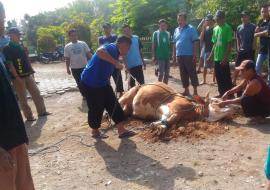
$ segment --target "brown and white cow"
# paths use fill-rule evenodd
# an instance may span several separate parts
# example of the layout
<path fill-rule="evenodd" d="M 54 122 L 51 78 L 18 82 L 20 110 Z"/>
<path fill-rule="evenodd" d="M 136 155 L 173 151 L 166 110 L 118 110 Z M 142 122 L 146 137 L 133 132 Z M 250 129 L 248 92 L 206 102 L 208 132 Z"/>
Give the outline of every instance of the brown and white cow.
<path fill-rule="evenodd" d="M 147 84 L 140 86 L 136 86 L 132 88 L 122 96 L 119 100 L 119 102 L 124 111 L 127 116 L 133 116 L 141 119 L 148 120 L 153 120 L 152 126 L 155 126 L 166 129 L 168 127 L 178 123 L 182 120 L 196 120 L 196 119 L 209 116 L 209 109 L 213 112 L 213 107 L 208 106 L 208 101 L 203 101 L 203 99 L 197 96 L 190 99 L 179 94 L 175 92 L 172 88 L 165 84 L 160 82 L 155 83 Z M 231 113 L 231 110 L 227 110 L 217 119 L 220 119 L 228 115 L 228 113 Z"/>

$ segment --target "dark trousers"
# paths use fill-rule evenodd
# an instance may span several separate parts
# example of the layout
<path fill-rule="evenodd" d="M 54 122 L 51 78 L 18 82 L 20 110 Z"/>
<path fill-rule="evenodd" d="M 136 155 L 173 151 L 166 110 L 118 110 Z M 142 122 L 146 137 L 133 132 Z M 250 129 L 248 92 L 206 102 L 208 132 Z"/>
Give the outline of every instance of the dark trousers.
<path fill-rule="evenodd" d="M 270 115 L 270 108 L 266 107 L 257 97 L 251 96 L 246 96 L 242 98 L 241 103 L 243 111 L 246 117 L 252 117 L 256 116 L 267 117 Z"/>
<path fill-rule="evenodd" d="M 224 93 L 232 88 L 232 82 L 230 70 L 229 63 L 226 63 L 223 67 L 220 63 L 220 61 L 215 61 L 215 73 L 218 86 L 219 95 L 222 96 Z"/>
<path fill-rule="evenodd" d="M 130 88 L 134 87 L 135 85 L 135 81 L 132 77 L 133 77 L 140 83 L 138 84 L 143 84 L 145 83 L 144 78 L 143 69 L 141 65 L 134 67 L 130 69 L 129 70 L 130 74 L 133 76 L 129 78 L 129 82 Z"/>
<path fill-rule="evenodd" d="M 88 123 L 90 127 L 94 129 L 98 129 L 100 127 L 104 110 L 106 110 L 114 122 L 117 124 L 125 120 L 126 119 L 124 113 L 124 112 L 114 94 L 112 87 L 108 85 L 104 87 L 96 88 L 89 87 L 82 83 L 81 82 L 81 87 L 83 95 L 87 98 L 86 99 L 88 107 Z"/>
<path fill-rule="evenodd" d="M 118 92 L 122 92 L 124 91 L 123 87 L 123 83 L 121 71 L 120 70 L 115 68 L 113 73 L 112 76 L 116 86 L 116 91 Z"/>
<path fill-rule="evenodd" d="M 191 81 L 191 83 L 193 87 L 197 87 L 199 85 L 198 78 L 196 70 L 196 65 L 192 62 L 193 56 L 179 56 L 178 55 L 177 60 L 179 66 L 180 72 L 180 76 L 182 83 L 183 87 L 185 88 L 189 87 L 189 78 Z"/>
<path fill-rule="evenodd" d="M 84 68 L 81 68 L 77 69 L 71 69 L 72 74 L 78 87 L 80 86 L 81 74 L 83 72 Z"/>

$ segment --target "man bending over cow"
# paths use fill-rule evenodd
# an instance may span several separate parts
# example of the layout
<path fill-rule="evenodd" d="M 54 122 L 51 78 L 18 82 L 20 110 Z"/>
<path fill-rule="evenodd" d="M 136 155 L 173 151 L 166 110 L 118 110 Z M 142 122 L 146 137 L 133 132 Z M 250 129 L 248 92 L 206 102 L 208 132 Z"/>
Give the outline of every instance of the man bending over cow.
<path fill-rule="evenodd" d="M 88 114 L 88 121 L 89 125 L 92 129 L 92 136 L 95 138 L 106 138 L 109 137 L 99 131 L 104 110 L 105 109 L 109 114 L 112 119 L 116 124 L 120 138 L 133 136 L 135 133 L 131 131 L 125 130 L 123 120 L 124 122 L 125 118 L 124 112 L 118 102 L 109 81 L 112 74 L 115 68 L 119 69 L 123 69 L 123 65 L 119 63 L 118 59 L 120 55 L 126 55 L 130 47 L 131 43 L 131 38 L 124 36 L 122 36 L 117 39 L 116 44 L 111 43 L 103 46 L 99 48 L 92 58 L 87 64 L 81 76 L 81 87 L 83 95 L 86 97 L 87 104 L 89 109 Z"/>
<path fill-rule="evenodd" d="M 229 90 L 222 96 L 222 100 L 224 100 L 219 103 L 219 107 L 223 107 L 230 104 L 241 104 L 243 110 L 246 117 L 251 117 L 255 119 L 259 119 L 264 118 L 270 115 L 270 89 L 262 78 L 256 73 L 254 61 L 250 60 L 244 60 L 239 67 L 235 68 L 240 71 L 243 79 L 244 79 L 239 85 Z M 241 97 L 233 99 L 228 99 L 229 96 L 242 91 L 243 93 Z"/>

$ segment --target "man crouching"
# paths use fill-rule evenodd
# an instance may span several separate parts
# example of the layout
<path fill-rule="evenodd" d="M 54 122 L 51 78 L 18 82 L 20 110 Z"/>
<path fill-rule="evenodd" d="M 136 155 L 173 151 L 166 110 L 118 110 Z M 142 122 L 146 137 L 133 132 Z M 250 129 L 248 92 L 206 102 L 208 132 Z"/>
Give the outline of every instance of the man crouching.
<path fill-rule="evenodd" d="M 134 136 L 136 134 L 133 132 L 125 129 L 123 121 L 126 119 L 123 111 L 119 103 L 116 98 L 112 88 L 110 84 L 110 78 L 115 68 L 119 69 L 123 69 L 123 64 L 120 64 L 118 60 L 119 56 L 126 55 L 128 51 L 131 44 L 131 39 L 125 36 L 122 36 L 117 39 L 116 44 L 113 43 L 105 45 L 98 49 L 97 51 L 88 62 L 81 76 L 81 86 L 82 92 L 86 98 L 87 104 L 89 109 L 88 114 L 88 123 L 92 130 L 92 136 L 95 138 L 106 138 L 109 136 L 102 134 L 99 130 L 101 124 L 104 108 L 108 112 L 110 116 L 115 123 L 118 130 L 119 138 Z"/>
<path fill-rule="evenodd" d="M 246 117 L 251 117 L 255 121 L 259 119 L 262 119 L 270 115 L 270 90 L 265 82 L 260 76 L 256 74 L 254 61 L 250 60 L 244 60 L 239 67 L 235 69 L 240 71 L 243 79 L 244 79 L 239 85 L 233 88 L 225 93 L 222 98 L 224 100 L 219 103 L 220 108 L 230 104 L 237 104 L 237 103 L 241 104 L 244 113 Z M 229 100 L 228 99 L 229 96 L 242 91 L 244 92 L 241 97 Z"/>

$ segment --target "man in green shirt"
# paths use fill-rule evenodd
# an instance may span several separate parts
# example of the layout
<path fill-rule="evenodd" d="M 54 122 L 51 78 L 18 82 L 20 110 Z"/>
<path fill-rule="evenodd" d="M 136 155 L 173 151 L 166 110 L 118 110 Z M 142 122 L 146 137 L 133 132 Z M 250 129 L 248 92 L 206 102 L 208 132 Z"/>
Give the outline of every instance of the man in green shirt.
<path fill-rule="evenodd" d="M 162 18 L 159 22 L 159 30 L 158 30 L 153 33 L 152 42 L 152 53 L 153 61 L 156 61 L 158 65 L 159 68 L 158 81 L 163 82 L 166 84 L 168 83 L 169 73 L 170 67 L 169 63 L 170 53 L 170 33 L 167 31 L 168 25 L 167 21 L 163 19 Z"/>
<path fill-rule="evenodd" d="M 233 34 L 232 28 L 226 23 L 225 22 L 225 14 L 222 10 L 218 10 L 215 17 L 216 19 L 217 25 L 214 29 L 213 32 L 212 41 L 214 45 L 213 46 L 210 56 L 209 56 L 207 61 L 210 62 L 214 56 L 215 68 L 216 80 L 217 80 L 219 95 L 220 97 L 227 91 L 232 88 L 232 81 L 230 72 L 229 61 L 231 49 L 231 46 Z"/>

